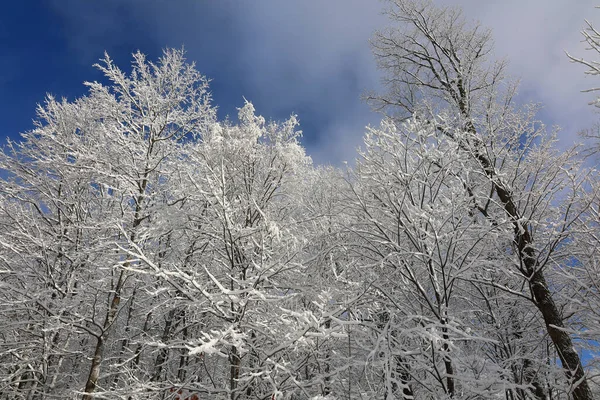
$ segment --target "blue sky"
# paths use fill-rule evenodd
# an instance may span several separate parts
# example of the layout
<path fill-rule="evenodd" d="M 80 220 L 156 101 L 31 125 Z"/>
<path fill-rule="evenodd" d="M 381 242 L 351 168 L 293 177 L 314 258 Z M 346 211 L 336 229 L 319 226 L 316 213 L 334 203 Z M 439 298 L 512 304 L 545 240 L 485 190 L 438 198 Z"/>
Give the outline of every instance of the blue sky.
<path fill-rule="evenodd" d="M 23 0 L 3 3 L 0 14 L 0 133 L 2 137 L 17 137 L 19 132 L 31 129 L 36 103 L 42 102 L 46 93 L 73 99 L 86 91 L 81 82 L 101 79 L 101 74 L 91 66 L 107 51 L 121 67 L 128 68 L 131 53 L 138 49 L 153 58 L 158 57 L 164 47 L 185 47 L 190 61 L 196 62 L 198 69 L 212 80 L 211 89 L 221 117 L 234 113 L 245 97 L 254 103 L 258 112 L 267 118 L 282 119 L 295 112 L 299 116 L 307 150 L 317 163 L 337 163 L 355 158 L 355 148 L 360 144 L 365 125 L 379 120 L 360 99 L 361 92 L 378 88 L 379 76 L 370 53 L 368 40 L 374 30 L 387 23 L 380 13 L 384 3 L 374 0 L 180 0 L 176 1 L 158 0 Z M 507 57 L 511 62 L 510 72 L 522 79 L 520 100 L 541 102 L 547 105 L 542 116 L 548 123 L 563 125 L 562 146 L 576 141 L 576 131 L 592 126 L 598 117 L 586 104 L 589 99 L 579 93 L 580 89 L 596 85 L 593 78 L 583 76 L 582 68 L 567 62 L 563 50 L 584 54 L 579 34 L 584 18 L 600 21 L 600 10 L 594 10 L 592 0 L 445 0 L 444 4 L 463 5 L 467 18 L 478 19 L 495 31 L 498 57 Z"/>

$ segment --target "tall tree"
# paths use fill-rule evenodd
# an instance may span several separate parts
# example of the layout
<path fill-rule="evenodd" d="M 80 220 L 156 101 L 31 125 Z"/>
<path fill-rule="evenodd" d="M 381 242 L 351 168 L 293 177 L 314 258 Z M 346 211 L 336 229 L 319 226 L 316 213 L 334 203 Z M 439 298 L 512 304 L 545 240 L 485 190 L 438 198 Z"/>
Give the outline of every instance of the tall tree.
<path fill-rule="evenodd" d="M 168 195 L 170 178 L 180 163 L 178 151 L 179 143 L 201 133 L 205 126 L 214 120 L 215 112 L 210 105 L 206 79 L 186 62 L 182 51 L 168 50 L 156 65 L 147 61 L 141 53 L 135 54 L 132 74 L 126 75 L 106 56 L 99 68 L 110 84 L 88 83 L 90 94 L 71 103 L 50 98 L 38 111 L 39 119 L 36 129 L 26 134 L 20 144 L 13 144 L 2 154 L 1 167 L 7 174 L 5 192 L 5 219 L 20 221 L 14 228 L 3 231 L 7 238 L 4 248 L 16 262 L 19 249 L 23 252 L 34 276 L 40 277 L 40 286 L 12 294 L 21 297 L 25 292 L 38 310 L 67 331 L 85 332 L 91 336 L 83 340 L 91 349 L 77 349 L 91 361 L 87 377 L 82 385 L 85 399 L 91 399 L 97 387 L 107 356 L 122 342 L 115 339 L 117 321 L 130 306 L 137 287 L 142 284 L 132 272 L 138 262 L 129 256 L 129 245 L 152 248 L 154 258 L 164 257 L 154 244 L 164 236 L 169 227 L 155 224 L 155 216 L 161 208 L 169 206 Z M 65 356 L 66 336 L 73 335 L 39 327 L 32 330 L 53 337 L 45 340 L 51 347 L 60 346 L 63 355 L 48 362 L 55 368 Z M 15 205 L 21 208 L 19 214 L 12 215 Z M 26 233 L 37 226 L 36 234 Z M 17 270 L 17 265 L 11 265 L 9 271 Z M 82 377 L 77 370 L 76 381 Z"/>
<path fill-rule="evenodd" d="M 531 206 L 521 195 L 530 191 L 527 185 L 530 181 L 519 181 L 504 173 L 506 157 L 498 152 L 510 145 L 518 153 L 522 133 L 511 121 L 511 99 L 515 91 L 501 89 L 504 77 L 504 63 L 489 64 L 488 56 L 492 48 L 491 32 L 465 22 L 459 9 L 435 7 L 430 0 L 392 0 L 387 15 L 398 25 L 375 35 L 373 47 L 377 61 L 386 75 L 384 82 L 389 90 L 386 94 L 370 97 L 374 104 L 399 118 L 414 114 L 425 120 L 456 142 L 457 150 L 469 155 L 492 186 L 486 203 L 492 202 L 500 204 L 513 229 L 513 240 L 519 273 L 530 289 L 533 304 L 542 316 L 548 333 L 569 379 L 573 382 L 573 395 L 575 399 L 591 399 L 592 395 L 583 366 L 572 339 L 565 326 L 565 320 L 547 279 L 545 250 L 551 243 L 539 240 L 538 229 L 527 208 Z"/>

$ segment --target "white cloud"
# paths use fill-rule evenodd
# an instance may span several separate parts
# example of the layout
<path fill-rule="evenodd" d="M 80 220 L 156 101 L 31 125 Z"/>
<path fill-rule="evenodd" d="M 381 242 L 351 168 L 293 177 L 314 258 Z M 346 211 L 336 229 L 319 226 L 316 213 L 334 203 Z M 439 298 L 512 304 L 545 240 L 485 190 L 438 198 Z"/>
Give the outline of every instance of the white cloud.
<path fill-rule="evenodd" d="M 359 98 L 361 93 L 378 85 L 378 73 L 371 55 L 368 40 L 373 32 L 384 20 L 380 13 L 380 3 L 356 0 L 336 1 L 306 0 L 295 2 L 270 1 L 247 3 L 235 11 L 235 18 L 240 27 L 242 44 L 240 60 L 245 66 L 243 70 L 250 84 L 251 98 L 260 100 L 269 99 L 270 107 L 276 114 L 304 110 L 321 116 L 318 136 L 304 126 L 309 151 L 317 162 L 329 162 L 336 164 L 355 157 L 355 149 L 364 131 L 364 126 L 378 119 Z M 299 114 L 300 120 L 305 120 L 311 116 Z"/>
<path fill-rule="evenodd" d="M 368 42 L 374 30 L 388 22 L 379 14 L 385 3 L 375 1 L 353 0 L 308 0 L 294 1 L 264 0 L 248 2 L 225 0 L 218 2 L 180 1 L 176 6 L 170 3 L 107 0 L 112 6 L 98 16 L 102 21 L 95 27 L 78 24 L 79 38 L 72 38 L 83 53 L 90 39 L 98 43 L 101 37 L 98 32 L 111 26 L 110 13 L 122 12 L 128 7 L 128 18 L 139 19 L 140 26 L 153 29 L 152 37 L 158 47 L 185 45 L 191 59 L 197 61 L 200 70 L 215 79 L 213 86 L 217 100 L 226 92 L 239 106 L 242 95 L 255 102 L 258 112 L 268 117 L 283 118 L 293 112 L 299 113 L 309 151 L 318 162 L 329 161 L 336 164 L 355 158 L 354 150 L 364 132 L 364 125 L 378 120 L 358 98 L 363 91 L 376 88 L 379 80 Z M 567 1 L 562 0 L 438 0 L 438 4 L 461 5 L 467 18 L 480 20 L 483 25 L 493 29 L 497 56 L 510 59 L 509 72 L 522 80 L 519 100 L 545 103 L 543 115 L 549 124 L 563 125 L 562 145 L 566 145 L 576 140 L 575 132 L 593 125 L 597 117 L 586 103 L 590 100 L 579 91 L 593 85 L 593 79 L 583 76 L 583 69 L 569 62 L 564 54 L 564 49 L 581 56 L 585 53 L 580 34 L 584 18 L 600 21 L 600 10 L 594 10 L 592 0 Z M 84 6 L 63 14 L 69 20 L 91 21 L 96 11 Z M 123 34 L 123 27 L 115 31 Z"/>
<path fill-rule="evenodd" d="M 580 91 L 595 84 L 593 80 L 583 75 L 583 68 L 570 62 L 565 55 L 565 51 L 585 57 L 595 57 L 592 53 L 586 54 L 580 31 L 584 25 L 584 19 L 600 21 L 600 10 L 594 10 L 594 0 L 580 0 L 575 2 L 563 0 L 546 1 L 542 0 L 449 0 L 448 3 L 461 5 L 467 17 L 481 21 L 482 25 L 492 28 L 495 40 L 497 58 L 506 56 L 509 61 L 509 72 L 514 76 L 521 78 L 520 101 L 543 103 L 544 107 L 543 115 L 546 123 L 560 125 L 563 129 L 560 139 L 563 146 L 568 146 L 578 139 L 576 135 L 578 131 L 589 128 L 596 122 L 597 117 L 587 103 L 591 98 Z"/>
<path fill-rule="evenodd" d="M 240 59 L 247 65 L 244 70 L 254 92 L 250 96 L 270 96 L 276 98 L 273 111 L 292 110 L 298 104 L 307 104 L 311 107 L 323 107 L 331 114 L 321 133 L 322 137 L 308 148 L 318 162 L 328 158 L 334 163 L 354 157 L 355 144 L 359 143 L 366 124 L 377 120 L 356 99 L 363 90 L 377 87 L 378 77 L 368 44 L 372 32 L 388 22 L 380 15 L 382 2 L 305 0 L 297 2 L 266 1 L 253 2 L 232 10 L 243 33 Z M 592 85 L 591 80 L 583 74 L 582 68 L 569 62 L 564 53 L 565 49 L 575 54 L 586 54 L 580 33 L 585 17 L 600 20 L 600 10 L 594 10 L 592 0 L 571 1 L 515 0 L 444 0 L 444 4 L 462 5 L 466 18 L 480 20 L 483 25 L 493 29 L 497 58 L 506 57 L 509 61 L 509 73 L 522 80 L 518 101 L 544 103 L 544 110 L 541 116 L 548 125 L 558 124 L 563 128 L 560 145 L 567 146 L 578 140 L 576 133 L 593 125 L 597 117 L 587 105 L 589 98 L 579 92 Z M 349 63 L 357 75 L 351 91 L 344 85 L 344 80 L 340 76 Z M 324 88 L 331 93 L 323 93 Z"/>

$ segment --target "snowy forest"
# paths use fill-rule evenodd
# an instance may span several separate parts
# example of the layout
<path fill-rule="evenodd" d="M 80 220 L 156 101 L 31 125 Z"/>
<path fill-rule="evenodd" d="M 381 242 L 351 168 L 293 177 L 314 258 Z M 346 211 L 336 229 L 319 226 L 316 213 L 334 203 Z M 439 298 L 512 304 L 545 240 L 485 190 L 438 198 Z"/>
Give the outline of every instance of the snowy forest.
<path fill-rule="evenodd" d="M 290 400 L 417 399 L 600 400 L 600 174 L 594 167 L 600 139 L 589 132 L 586 146 L 558 147 L 556 130 L 546 127 L 539 117 L 539 106 L 517 104 L 517 83 L 507 74 L 505 62 L 492 59 L 492 32 L 464 18 L 460 10 L 436 6 L 428 0 L 387 1 L 389 26 L 373 34 L 372 47 L 386 90 L 365 95 L 365 100 L 383 116 L 380 126 L 367 127 L 357 159 L 344 168 L 315 166 L 303 149 L 297 115 L 279 122 L 260 116 L 250 101 L 240 104 L 238 115 L 219 121 L 208 81 L 185 57 L 184 51 L 168 49 L 158 61 L 137 52 L 129 69 L 120 69 L 108 55 L 96 66 L 106 76 L 102 82 L 87 82 L 88 94 L 71 102 L 48 96 L 38 108 L 36 124 L 18 140 L 6 142 L 0 154 L 0 400 L 69 399 Z M 589 22 L 583 32 L 592 59 L 600 56 L 600 34 Z M 566 54 L 583 74 L 600 75 L 600 63 Z"/>

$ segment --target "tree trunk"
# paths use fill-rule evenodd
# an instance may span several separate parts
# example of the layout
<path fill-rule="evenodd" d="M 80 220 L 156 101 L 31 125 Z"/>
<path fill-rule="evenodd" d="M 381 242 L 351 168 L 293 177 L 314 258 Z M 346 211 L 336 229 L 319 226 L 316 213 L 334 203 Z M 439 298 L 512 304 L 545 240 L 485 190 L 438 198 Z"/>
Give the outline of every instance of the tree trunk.
<path fill-rule="evenodd" d="M 575 350 L 570 336 L 565 330 L 562 316 L 553 299 L 542 271 L 537 262 L 533 241 L 528 224 L 522 225 L 521 217 L 510 191 L 499 179 L 495 173 L 495 169 L 491 161 L 480 149 L 475 156 L 492 182 L 507 215 L 511 218 L 514 230 L 515 242 L 522 267 L 522 271 L 529 280 L 530 289 L 536 306 L 543 316 L 547 331 L 555 347 L 567 376 L 574 383 L 573 400 L 593 400 L 593 395 L 584 374 L 583 366 L 579 356 Z M 467 125 L 467 130 L 476 137 L 476 129 L 470 121 Z"/>
<path fill-rule="evenodd" d="M 154 365 L 154 372 L 153 376 L 150 380 L 156 382 L 160 380 L 160 376 L 162 372 L 163 366 L 168 356 L 169 348 L 165 346 L 165 348 L 160 349 L 156 358 Z M 161 340 L 165 345 L 170 338 L 171 328 L 172 324 L 175 317 L 176 310 L 171 310 L 167 315 Z M 146 329 L 146 325 L 145 323 L 144 329 Z"/>
<path fill-rule="evenodd" d="M 230 399 L 233 400 L 236 398 L 235 393 L 237 387 L 239 376 L 239 372 L 241 363 L 241 359 L 237 347 L 231 346 L 229 358 L 230 366 Z"/>
<path fill-rule="evenodd" d="M 128 335 L 131 329 L 130 324 L 134 306 L 134 300 L 137 288 L 134 288 L 131 295 L 130 300 L 130 304 L 128 310 L 127 317 L 125 325 L 125 336 L 121 342 L 121 347 L 118 358 L 117 365 L 120 365 L 123 361 L 125 354 L 128 349 L 130 338 Z M 120 377 L 119 373 L 114 378 L 112 386 L 115 388 L 117 388 Z"/>
<path fill-rule="evenodd" d="M 88 377 L 85 387 L 84 395 L 81 400 L 92 400 L 94 396 L 92 394 L 95 390 L 100 373 L 100 369 L 103 359 L 106 339 L 108 339 L 110 331 L 117 314 L 121 298 L 121 294 L 125 280 L 125 271 L 121 271 L 115 288 L 113 297 L 108 310 L 107 311 L 101 334 L 97 338 L 97 342 Z"/>
<path fill-rule="evenodd" d="M 455 395 L 455 390 L 454 371 L 452 361 L 449 356 L 450 350 L 448 342 L 449 340 L 448 330 L 446 326 L 442 326 L 442 337 L 444 341 L 443 347 L 444 355 L 444 362 L 446 374 L 446 387 L 448 395 L 452 399 Z M 446 323 L 445 319 L 443 319 L 441 324 L 445 325 Z"/>

